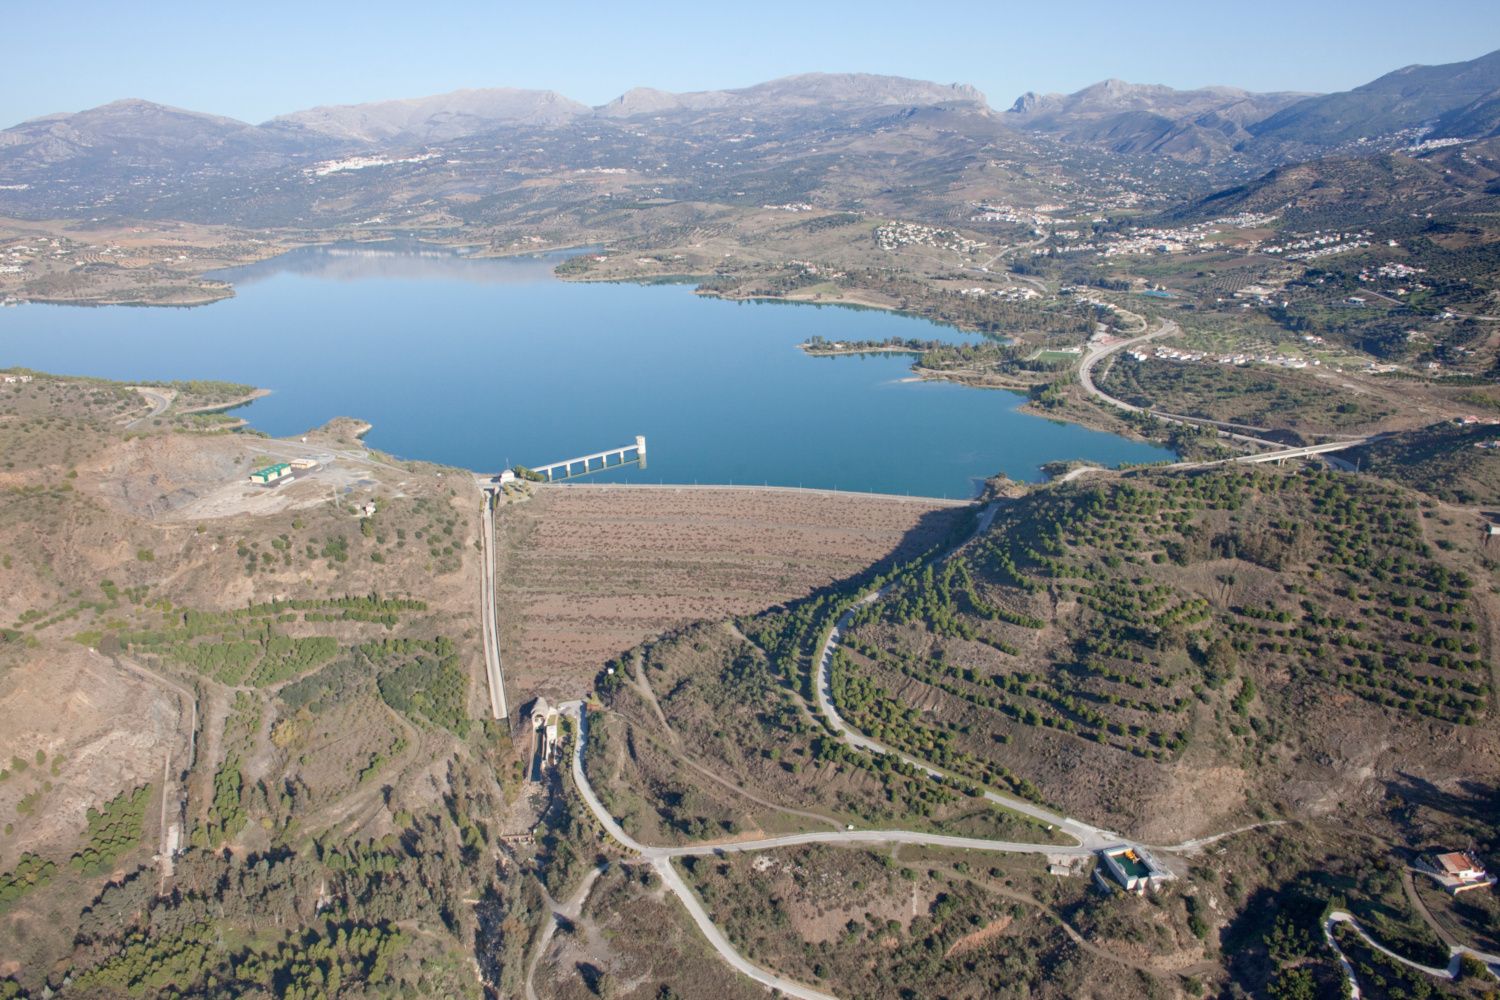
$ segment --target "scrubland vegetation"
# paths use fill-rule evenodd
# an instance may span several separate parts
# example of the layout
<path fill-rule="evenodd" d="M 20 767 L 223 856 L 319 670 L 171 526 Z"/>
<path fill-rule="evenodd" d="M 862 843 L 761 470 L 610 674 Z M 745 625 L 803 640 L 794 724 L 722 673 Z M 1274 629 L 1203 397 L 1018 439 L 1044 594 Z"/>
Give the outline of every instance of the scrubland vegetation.
<path fill-rule="evenodd" d="M 751 544 L 778 511 L 702 497 L 711 525 L 668 517 L 633 550 L 587 561 L 587 539 L 637 498 L 582 493 L 571 517 L 549 522 L 543 502 L 501 516 L 513 570 L 546 570 L 548 590 L 508 595 L 535 636 L 563 603 L 651 591 L 660 604 L 743 583 L 734 600 L 674 618 L 639 646 L 639 622 L 572 656 L 600 664 L 586 769 L 610 812 L 648 844 L 879 825 L 1048 844 L 1065 838 L 977 796 L 995 788 L 1161 844 L 1258 820 L 1303 817 L 1306 823 L 1239 835 L 1200 857 L 1171 859 L 1182 880 L 1147 898 L 1096 894 L 1083 867 L 1048 875 L 1041 860 L 823 848 L 699 859 L 683 869 L 725 931 L 753 960 L 841 995 L 886 995 L 914 981 L 951 996 L 1299 996 L 1336 990 L 1339 976 L 1318 924 L 1329 906 L 1347 907 L 1382 944 L 1439 963 L 1443 947 L 1405 895 L 1402 852 L 1458 841 L 1496 847 L 1482 773 L 1464 793 L 1389 780 L 1373 800 L 1356 774 L 1441 773 L 1440 754 L 1492 741 L 1492 563 L 1465 512 L 1381 478 L 1295 469 L 1232 468 L 1172 473 L 1147 470 L 1012 493 L 977 539 L 971 512 L 873 506 L 836 524 L 808 498 L 784 509 L 770 561 Z M 78 996 L 520 995 L 549 914 L 615 856 L 562 770 L 523 786 L 525 738 L 485 719 L 472 620 L 472 530 L 446 484 L 403 470 L 414 496 L 380 497 L 377 514 L 356 520 L 345 507 L 282 512 L 261 522 L 153 527 L 111 514 L 67 472 L 88 437 L 71 422 L 26 455 L 47 467 L 0 506 L 9 572 L 28 587 L 0 637 L 0 670 L 70 655 L 68 671 L 142 669 L 158 724 L 181 733 L 162 788 L 162 746 L 131 778 L 76 806 L 76 822 L 45 849 L 22 837 L 70 800 L 80 748 L 24 746 L 0 775 L 0 802 L 15 805 L 1 849 L 0 913 L 27 965 L 1 989 Z M 735 995 L 740 988 L 645 869 L 612 864 L 539 959 L 532 986 L 541 997 Z M 833 698 L 851 725 L 954 776 L 942 783 L 894 757 L 849 750 L 814 710 L 816 656 L 833 623 L 852 614 L 832 664 Z M 93 414 L 100 448 L 119 433 L 108 391 L 39 385 L 37 398 Z M 22 530 L 33 524 L 94 525 L 108 559 L 37 547 Z M 1421 995 L 1422 982 L 1349 944 L 1374 995 Z M 184 843 L 162 897 L 159 818 L 181 823 Z M 1486 941 L 1487 907 L 1441 909 L 1428 905 L 1461 933 Z M 632 616 L 643 605 L 597 603 L 577 630 Z M 186 769 L 189 705 L 199 712 L 195 762 Z M 1483 997 L 1477 979 L 1430 989 Z M 544 661 L 516 670 L 533 691 Z M 372 571 L 403 582 L 374 593 Z M 1390 453 L 1391 480 L 1409 463 Z"/>

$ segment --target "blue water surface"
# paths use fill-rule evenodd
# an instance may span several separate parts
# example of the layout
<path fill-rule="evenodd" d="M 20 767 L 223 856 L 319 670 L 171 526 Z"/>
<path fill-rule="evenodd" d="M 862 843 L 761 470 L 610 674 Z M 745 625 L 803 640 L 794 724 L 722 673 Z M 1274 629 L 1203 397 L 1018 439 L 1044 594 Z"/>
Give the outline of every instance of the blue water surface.
<path fill-rule="evenodd" d="M 481 261 L 435 247 L 312 247 L 222 274 L 237 286 L 234 299 L 191 309 L 28 305 L 0 310 L 0 365 L 127 380 L 222 379 L 271 388 L 273 394 L 239 411 L 255 427 L 276 436 L 299 434 L 336 416 L 355 416 L 373 424 L 368 443 L 394 454 L 491 472 L 518 463 L 537 465 L 648 438 L 648 468 L 629 466 L 590 476 L 593 481 L 773 484 L 958 497 L 973 495 L 980 481 L 996 472 L 1033 481 L 1046 461 L 1145 462 L 1171 457 L 1160 448 L 1018 412 L 1023 397 L 1007 392 L 909 380 L 909 356 L 808 357 L 795 346 L 815 334 L 829 340 L 880 340 L 893 336 L 967 341 L 971 336 L 918 319 L 878 311 L 765 302 L 738 303 L 700 297 L 688 285 L 568 284 L 551 276 L 558 256 Z"/>

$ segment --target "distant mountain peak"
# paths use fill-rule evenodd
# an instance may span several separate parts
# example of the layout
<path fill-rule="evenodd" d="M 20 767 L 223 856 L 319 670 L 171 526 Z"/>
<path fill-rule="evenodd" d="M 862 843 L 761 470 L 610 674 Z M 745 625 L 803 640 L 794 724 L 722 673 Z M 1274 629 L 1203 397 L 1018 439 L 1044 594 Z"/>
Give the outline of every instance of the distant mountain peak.
<path fill-rule="evenodd" d="M 943 84 L 886 75 L 850 73 L 805 73 L 781 78 L 743 88 L 677 93 L 648 88 L 635 88 L 597 109 L 600 114 L 612 117 L 627 117 L 671 111 L 702 111 L 733 107 L 809 107 L 907 105 L 928 106 L 952 104 L 975 104 L 987 108 L 984 95 L 972 85 L 959 83 Z"/>
<path fill-rule="evenodd" d="M 144 116 L 187 119 L 234 128 L 249 128 L 246 123 L 232 118 L 180 108 L 140 98 L 123 98 L 76 112 L 61 112 L 30 119 L 14 127 L 24 128 L 41 124 L 67 121 L 76 125 L 114 121 L 137 120 Z"/>
<path fill-rule="evenodd" d="M 1013 114 L 1034 114 L 1044 109 L 1054 107 L 1062 103 L 1066 99 L 1065 95 L 1057 93 L 1048 93 L 1042 94 L 1032 91 L 1028 91 L 1017 98 L 1007 112 Z"/>
<path fill-rule="evenodd" d="M 943 84 L 896 76 L 860 73 L 808 73 L 781 78 L 740 91 L 746 93 L 807 88 L 843 98 L 860 98 L 875 103 L 924 104 L 956 102 L 986 104 L 985 95 L 972 85 L 964 83 Z"/>
<path fill-rule="evenodd" d="M 170 111 L 183 110 L 145 99 L 130 97 L 115 100 L 88 110 L 99 112 L 134 110 L 157 110 Z"/>
<path fill-rule="evenodd" d="M 640 114 L 648 114 L 677 109 L 683 107 L 683 100 L 679 95 L 666 91 L 648 87 L 636 87 L 627 91 L 608 103 L 595 109 L 598 113 L 613 117 L 628 117 Z"/>
<path fill-rule="evenodd" d="M 376 143 L 393 140 L 417 143 L 443 140 L 504 124 L 558 124 L 589 113 L 592 109 L 555 92 L 512 88 L 463 89 L 429 97 L 380 101 L 360 104 L 320 106 L 277 117 L 266 123 L 265 127 L 306 131 L 345 141 Z"/>
<path fill-rule="evenodd" d="M 1303 98 L 1300 94 L 1258 94 L 1227 86 L 1212 86 L 1183 91 L 1159 84 L 1138 84 L 1110 77 L 1068 95 L 1026 93 L 1014 103 L 1004 117 L 1016 127 L 1055 135 L 1068 141 L 1084 143 L 1119 153 L 1147 153 L 1207 164 L 1231 154 L 1235 145 L 1248 137 L 1245 124 L 1256 122 Z"/>

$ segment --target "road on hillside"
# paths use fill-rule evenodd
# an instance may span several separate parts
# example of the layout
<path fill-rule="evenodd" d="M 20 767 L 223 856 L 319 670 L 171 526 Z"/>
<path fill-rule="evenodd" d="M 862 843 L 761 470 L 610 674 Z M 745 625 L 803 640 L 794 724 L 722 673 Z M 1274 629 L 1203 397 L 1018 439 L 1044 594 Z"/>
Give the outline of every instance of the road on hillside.
<path fill-rule="evenodd" d="M 1164 336 L 1174 335 L 1181 331 L 1175 322 L 1164 321 L 1157 329 L 1136 337 L 1092 347 L 1080 362 L 1079 381 L 1085 392 L 1106 404 L 1129 413 L 1146 414 L 1165 422 L 1188 426 L 1209 426 L 1215 428 L 1220 436 L 1243 443 L 1271 449 L 1270 451 L 1224 459 L 1201 462 L 1181 462 L 1161 467 L 1169 469 L 1204 468 L 1222 464 L 1279 462 L 1286 459 L 1326 455 L 1368 443 L 1373 438 L 1367 436 L 1309 446 L 1289 447 L 1280 442 L 1236 432 L 1233 428 L 1252 429 L 1244 425 L 1183 416 L 1134 405 L 1111 395 L 1099 388 L 1093 378 L 1093 370 L 1102 359 L 1122 350 Z M 1066 482 L 1100 470 L 1091 466 L 1084 466 L 1069 471 L 1060 480 Z"/>
<path fill-rule="evenodd" d="M 168 395 L 158 390 L 136 386 L 136 391 L 146 398 L 152 409 L 147 414 L 133 420 L 126 425 L 127 429 L 132 429 L 163 414 L 171 404 L 172 398 Z"/>
<path fill-rule="evenodd" d="M 833 700 L 831 675 L 833 657 L 844 632 L 852 623 L 854 613 L 852 609 L 841 616 L 826 636 L 819 656 L 817 681 L 815 688 L 817 706 L 826 721 L 846 744 L 858 750 L 901 760 L 940 781 L 951 783 L 951 776 L 927 763 L 888 747 L 851 727 L 838 712 Z M 1085 824 L 1046 809 L 1033 803 L 986 789 L 983 794 L 986 800 L 1061 830 L 1077 842 L 1081 853 L 1090 853 L 1103 847 L 1119 845 L 1123 840 L 1118 834 Z M 884 596 L 884 589 L 867 594 L 859 603 L 868 604 Z"/>
<path fill-rule="evenodd" d="M 1099 388 L 1093 378 L 1093 370 L 1101 360 L 1120 351 L 1161 337 L 1174 336 L 1181 332 L 1177 323 L 1165 319 L 1158 328 L 1135 337 L 1106 344 L 1097 344 L 1088 350 L 1080 363 L 1079 380 L 1086 393 L 1109 405 L 1126 412 L 1148 414 L 1166 422 L 1189 426 L 1209 425 L 1217 427 L 1222 436 L 1245 443 L 1276 449 L 1283 448 L 1282 443 L 1235 432 L 1218 422 L 1188 418 L 1132 404 L 1111 395 Z"/>
<path fill-rule="evenodd" d="M 701 932 L 726 963 L 758 983 L 801 1000 L 838 1000 L 830 995 L 762 968 L 743 957 L 727 939 L 671 862 L 674 858 L 714 856 L 814 844 L 857 845 L 883 844 L 1078 857 L 1093 853 L 1099 848 L 1083 841 L 1074 846 L 989 840 L 901 830 L 852 830 L 802 833 L 747 841 L 671 846 L 644 845 L 632 837 L 604 807 L 585 773 L 583 759 L 588 737 L 588 713 L 581 701 L 559 704 L 559 711 L 577 721 L 577 744 L 572 754 L 571 771 L 574 785 L 583 801 L 610 839 L 652 866 L 662 878 L 664 885 L 678 897 Z M 1163 849 L 1189 854 L 1222 838 L 1270 824 L 1256 824 Z M 1118 837 L 1076 821 L 1064 820 L 1070 833 L 1088 835 L 1102 843 L 1120 844 Z"/>
<path fill-rule="evenodd" d="M 1492 973 L 1500 975 L 1500 956 L 1491 955 L 1461 946 L 1450 946 L 1450 958 L 1446 969 L 1427 966 L 1404 957 L 1376 941 L 1350 912 L 1340 909 L 1330 911 L 1324 922 L 1323 929 L 1326 942 L 1338 957 L 1351 988 L 1350 996 L 1357 999 L 1361 994 L 1352 964 L 1337 943 L 1333 935 L 1334 926 L 1346 923 L 1368 946 L 1394 961 L 1423 974 L 1440 980 L 1453 981 L 1460 977 L 1460 961 L 1465 954 L 1470 955 L 1485 963 Z"/>
<path fill-rule="evenodd" d="M 832 660 L 842 635 L 852 623 L 855 609 L 884 597 L 889 587 L 869 592 L 839 618 L 824 639 L 819 655 L 815 688 L 815 697 L 819 711 L 827 722 L 846 744 L 857 749 L 902 760 L 941 781 L 950 782 L 952 777 L 925 762 L 890 748 L 854 729 L 839 714 L 832 695 Z M 1084 853 L 1122 843 L 1119 834 L 1080 822 L 1019 798 L 985 790 L 983 795 L 987 800 L 1061 830 L 1078 842 Z M 997 504 L 990 503 L 980 515 L 972 537 L 979 537 L 987 531 L 999 509 Z"/>
<path fill-rule="evenodd" d="M 499 651 L 495 582 L 494 555 L 495 537 L 491 494 L 486 491 L 483 495 L 481 526 L 482 558 L 481 563 L 482 641 L 493 719 L 508 721 L 509 715 Z"/>
<path fill-rule="evenodd" d="M 608 835 L 623 847 L 647 860 L 658 873 L 667 887 L 679 898 L 702 933 L 727 964 L 758 983 L 801 1000 L 838 1000 L 831 996 L 761 968 L 745 959 L 727 940 L 704 909 L 698 897 L 683 880 L 672 864 L 668 848 L 654 848 L 641 844 L 629 835 L 603 806 L 592 788 L 583 768 L 583 753 L 586 745 L 588 728 L 587 711 L 580 701 L 559 705 L 559 711 L 577 719 L 578 743 L 572 754 L 572 774 L 575 786 L 588 807 Z M 700 854 L 712 854 L 715 848 L 705 847 Z"/>

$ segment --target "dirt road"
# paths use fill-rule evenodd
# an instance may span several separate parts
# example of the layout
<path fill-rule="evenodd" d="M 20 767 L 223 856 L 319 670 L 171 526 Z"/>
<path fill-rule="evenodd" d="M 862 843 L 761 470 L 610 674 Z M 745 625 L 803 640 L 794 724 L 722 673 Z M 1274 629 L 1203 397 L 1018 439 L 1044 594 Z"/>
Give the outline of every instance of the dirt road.
<path fill-rule="evenodd" d="M 164 758 L 159 825 L 159 893 L 164 895 L 174 872 L 175 851 L 182 846 L 181 839 L 184 832 L 179 825 L 174 837 L 170 813 L 174 805 L 185 816 L 187 804 L 186 786 L 179 792 L 173 768 L 173 749 L 169 744 Z M 187 746 L 186 759 L 180 762 L 175 774 L 185 774 L 195 764 L 198 718 L 196 694 L 184 686 L 119 656 L 114 656 L 110 659 L 115 665 L 150 681 L 171 691 L 181 699 L 187 726 Z M 90 649 L 98 657 L 97 650 Z"/>
<path fill-rule="evenodd" d="M 481 544 L 483 549 L 481 571 L 481 605 L 483 646 L 492 717 L 498 720 L 508 720 L 508 707 L 500 661 L 495 588 L 495 561 L 494 557 L 495 539 L 491 493 L 484 492 L 482 505 Z"/>

